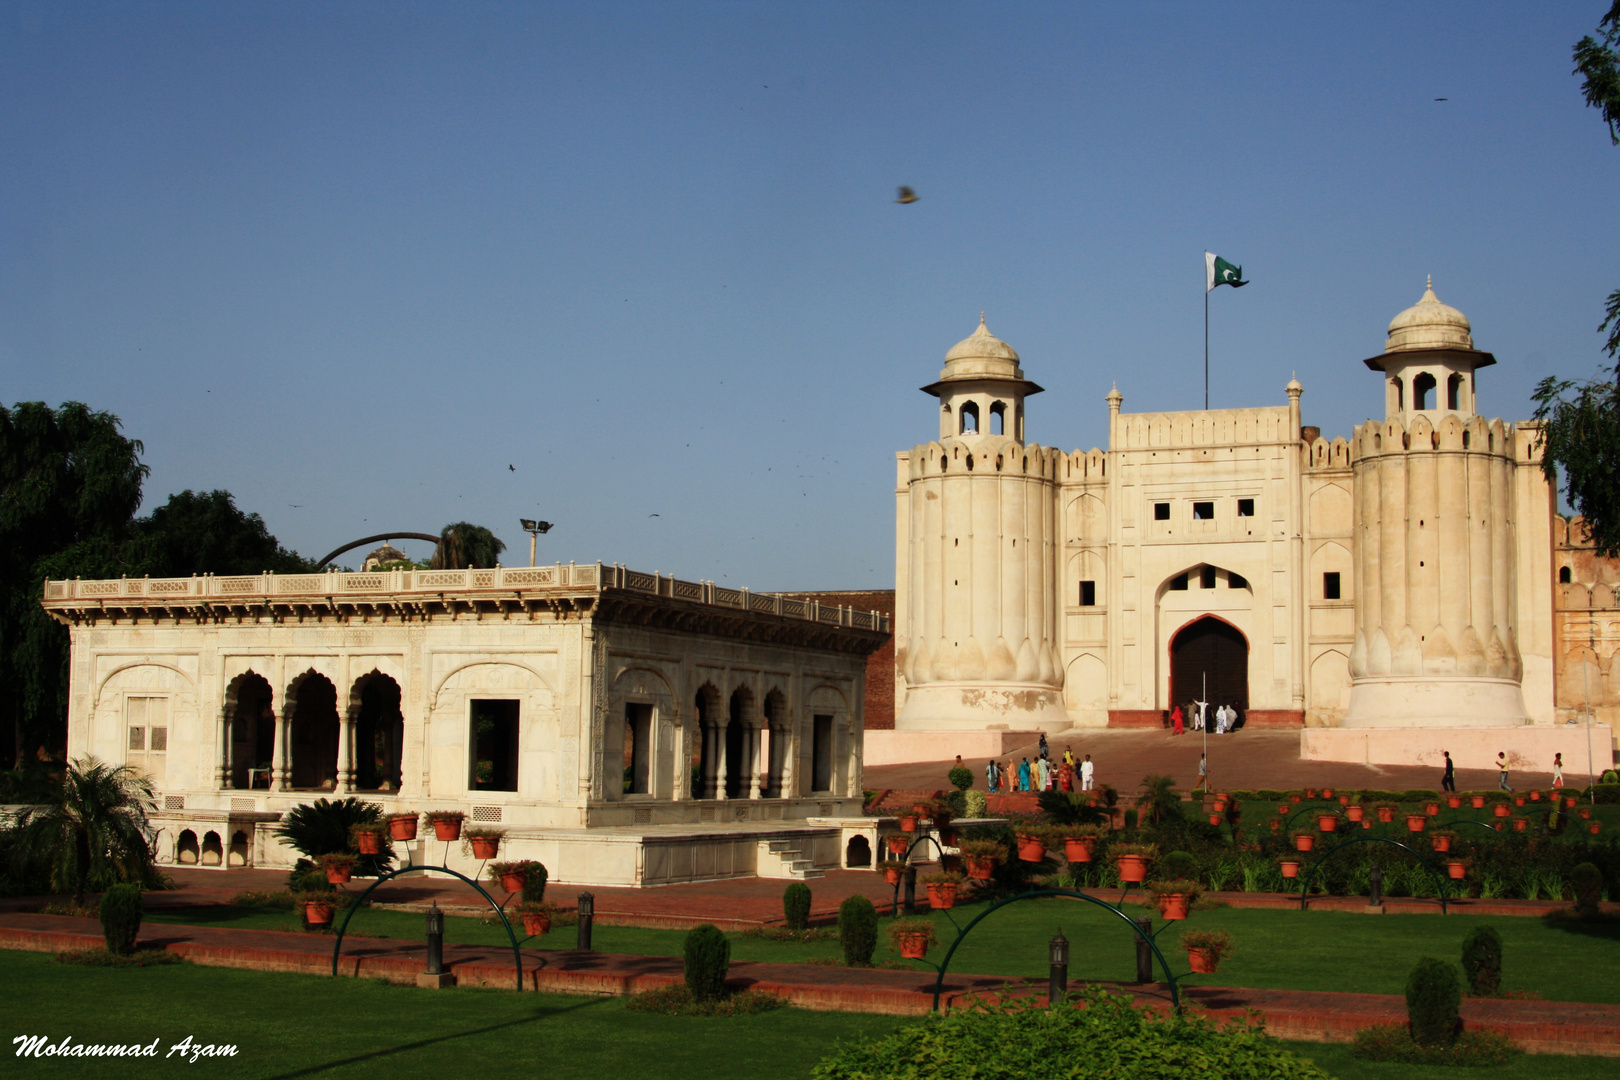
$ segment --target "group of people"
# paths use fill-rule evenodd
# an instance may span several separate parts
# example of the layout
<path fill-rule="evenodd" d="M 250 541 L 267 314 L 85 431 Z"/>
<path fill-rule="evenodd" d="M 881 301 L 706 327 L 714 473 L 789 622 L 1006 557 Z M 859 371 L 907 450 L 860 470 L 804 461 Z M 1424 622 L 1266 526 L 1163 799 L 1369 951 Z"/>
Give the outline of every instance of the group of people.
<path fill-rule="evenodd" d="M 1066 746 L 1060 760 L 1053 762 L 1046 736 L 1042 733 L 1035 761 L 1025 756 L 1015 769 L 1010 759 L 1004 762 L 990 760 L 986 766 L 987 788 L 992 793 L 1092 790 L 1094 786 L 1095 766 L 1089 753 L 1079 761 L 1071 748 Z"/>
<path fill-rule="evenodd" d="M 1216 734 L 1223 734 L 1234 729 L 1239 719 L 1239 712 L 1235 703 L 1219 703 L 1213 713 L 1209 712 L 1209 701 L 1195 701 L 1187 702 L 1185 712 L 1181 705 L 1174 706 L 1169 716 L 1174 735 L 1181 735 L 1189 724 L 1192 731 L 1203 731 L 1207 726 Z"/>
<path fill-rule="evenodd" d="M 1454 763 L 1449 752 L 1443 750 L 1444 768 L 1442 779 L 1442 791 L 1456 792 Z M 1499 752 L 1495 764 L 1499 774 L 1499 791 L 1513 791 L 1509 784 L 1510 761 L 1504 752 Z M 1561 753 L 1555 753 L 1552 765 L 1552 788 L 1557 789 L 1564 787 Z"/>

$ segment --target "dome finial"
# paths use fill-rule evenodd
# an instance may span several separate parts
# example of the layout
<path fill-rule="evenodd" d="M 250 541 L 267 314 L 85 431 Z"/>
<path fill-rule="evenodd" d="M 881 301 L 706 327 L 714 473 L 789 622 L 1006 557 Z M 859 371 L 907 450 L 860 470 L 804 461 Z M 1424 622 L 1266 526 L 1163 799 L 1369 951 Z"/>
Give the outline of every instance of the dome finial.
<path fill-rule="evenodd" d="M 985 311 L 981 309 L 981 315 L 980 326 L 987 329 L 986 325 L 985 316 Z"/>
<path fill-rule="evenodd" d="M 1432 274 L 1428 274 L 1430 275 L 1426 275 L 1426 291 L 1432 291 Z"/>

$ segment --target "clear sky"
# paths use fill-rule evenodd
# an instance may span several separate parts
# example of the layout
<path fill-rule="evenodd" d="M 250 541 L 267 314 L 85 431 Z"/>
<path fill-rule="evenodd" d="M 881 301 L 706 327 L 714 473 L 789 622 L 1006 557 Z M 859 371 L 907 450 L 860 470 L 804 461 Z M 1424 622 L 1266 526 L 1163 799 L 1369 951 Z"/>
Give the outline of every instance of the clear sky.
<path fill-rule="evenodd" d="M 116 413 L 146 448 L 148 509 L 176 490 L 226 488 L 306 556 L 387 528 L 432 532 L 459 518 L 491 526 L 526 563 L 520 515 L 553 520 L 540 560 L 605 561 L 761 589 L 892 588 L 894 453 L 937 434 L 936 404 L 919 392 L 983 311 L 1047 392 L 1029 402 L 1027 437 L 1068 450 L 1105 444 L 1108 386 L 1117 381 L 1129 413 L 1201 406 L 1204 249 L 1242 265 L 1252 284 L 1210 298 L 1214 407 L 1282 404 L 1291 373 L 1305 385 L 1304 418 L 1332 437 L 1383 411 L 1380 378 L 1360 363 L 1381 350 L 1387 321 L 1420 297 L 1426 273 L 1500 363 L 1480 376 L 1481 411 L 1522 420 L 1538 378 L 1597 372 L 1602 298 L 1620 283 L 1613 200 L 1620 155 L 1571 74 L 1571 47 L 1605 12 L 1608 0 L 1539 4 L 617 3 L 564 4 L 24 3 L 0 2 L 0 400 L 79 400 Z M 906 207 L 891 201 L 902 183 L 922 197 Z"/>

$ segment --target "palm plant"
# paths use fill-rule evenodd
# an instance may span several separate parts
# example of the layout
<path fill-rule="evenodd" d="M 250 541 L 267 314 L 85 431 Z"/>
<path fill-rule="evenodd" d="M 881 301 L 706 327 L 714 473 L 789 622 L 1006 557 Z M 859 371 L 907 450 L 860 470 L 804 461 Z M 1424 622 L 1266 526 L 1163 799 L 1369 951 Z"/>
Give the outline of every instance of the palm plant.
<path fill-rule="evenodd" d="M 442 531 L 439 543 L 435 550 L 431 564 L 434 569 L 463 569 L 468 567 L 483 568 L 495 566 L 506 545 L 487 528 L 466 522 L 457 522 L 446 526 Z"/>
<path fill-rule="evenodd" d="M 276 834 L 308 860 L 312 861 L 323 855 L 351 852 L 351 830 L 355 826 L 382 822 L 382 807 L 351 796 L 343 800 L 318 799 L 312 804 L 301 804 L 286 812 L 275 830 Z M 386 832 L 381 838 L 381 854 L 360 856 L 357 861 L 360 874 L 367 876 L 386 870 L 391 863 L 392 851 Z"/>
<path fill-rule="evenodd" d="M 1100 807 L 1089 805 L 1090 797 L 1088 793 L 1054 791 L 1041 791 L 1038 796 L 1038 806 L 1048 822 L 1059 825 L 1103 824 L 1109 820 L 1108 812 Z"/>
<path fill-rule="evenodd" d="M 93 757 L 83 757 L 66 766 L 60 783 L 51 791 L 51 802 L 21 810 L 16 819 L 14 856 L 26 864 L 47 864 L 51 889 L 61 891 L 72 890 L 75 906 L 83 907 L 91 882 L 102 886 L 122 881 L 156 887 L 160 882 L 153 858 L 153 834 L 146 815 L 156 807 L 151 781 L 130 766 L 112 766 Z"/>
<path fill-rule="evenodd" d="M 1173 777 L 1166 775 L 1147 775 L 1142 780 L 1143 793 L 1135 799 L 1141 821 L 1156 824 L 1181 816 L 1179 793 L 1175 790 Z"/>

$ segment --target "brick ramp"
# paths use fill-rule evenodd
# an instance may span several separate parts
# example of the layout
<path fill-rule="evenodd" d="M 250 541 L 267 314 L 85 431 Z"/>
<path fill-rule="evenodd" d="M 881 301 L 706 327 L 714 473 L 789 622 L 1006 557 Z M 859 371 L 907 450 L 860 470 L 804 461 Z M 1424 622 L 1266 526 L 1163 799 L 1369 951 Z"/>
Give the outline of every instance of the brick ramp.
<path fill-rule="evenodd" d="M 776 993 L 803 1008 L 918 1016 L 930 1010 L 934 978 L 926 973 L 824 966 L 738 962 L 731 965 L 730 986 Z M 1374 1024 L 1402 1022 L 1406 1011 L 1400 996 L 1188 986 L 1182 997 L 1218 1020 L 1258 1011 L 1274 1036 L 1311 1041 L 1348 1041 L 1357 1029 Z M 1531 1052 L 1620 1056 L 1620 1005 L 1484 999 L 1466 999 L 1461 1010 L 1466 1026 L 1500 1031 Z M 330 972 L 333 937 L 276 931 L 148 924 L 141 944 L 162 947 L 201 965 L 325 975 Z M 681 958 L 522 949 L 523 985 L 528 990 L 558 993 L 620 995 L 681 983 Z M 102 939 L 93 920 L 10 912 L 0 916 L 0 949 L 52 951 L 101 947 Z M 413 984 L 426 959 L 423 943 L 347 935 L 339 968 L 343 974 Z M 447 944 L 445 961 L 462 985 L 511 989 L 517 980 L 510 950 Z M 966 974 L 947 978 L 942 1005 L 961 1005 L 970 995 L 1027 992 L 1027 981 Z M 1168 990 L 1162 985 L 1120 986 L 1145 1007 L 1168 1007 Z"/>

